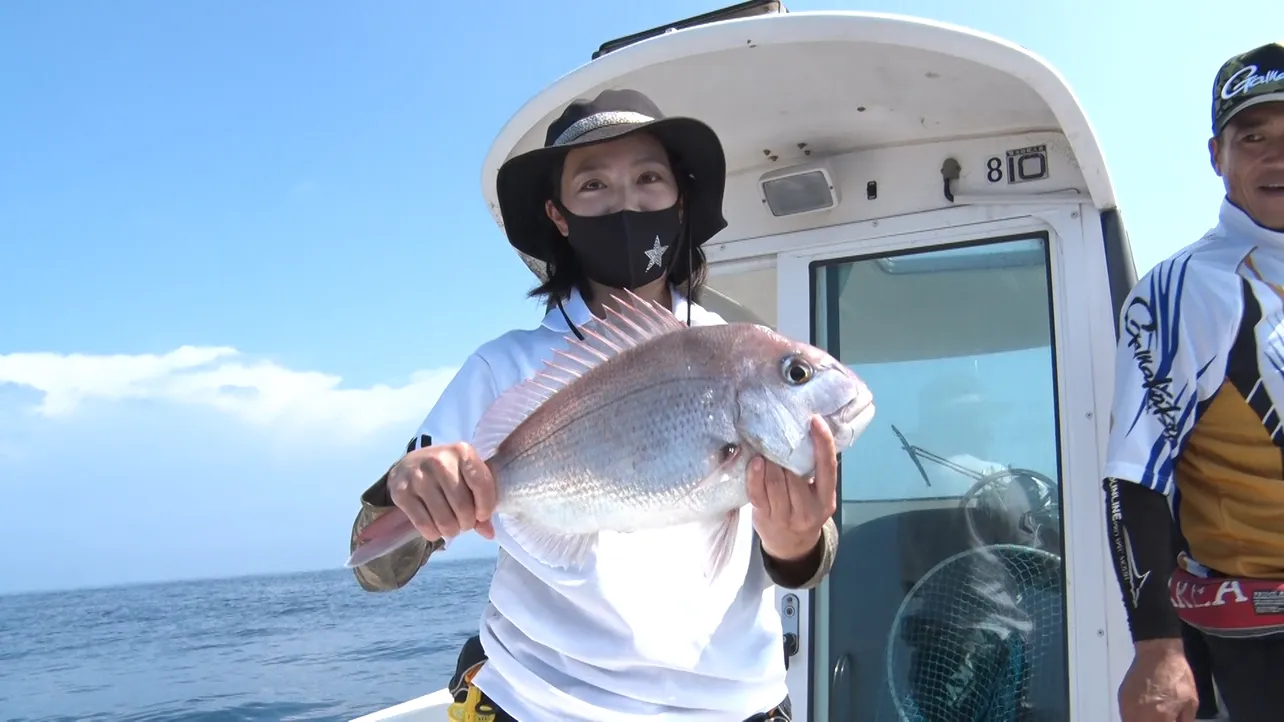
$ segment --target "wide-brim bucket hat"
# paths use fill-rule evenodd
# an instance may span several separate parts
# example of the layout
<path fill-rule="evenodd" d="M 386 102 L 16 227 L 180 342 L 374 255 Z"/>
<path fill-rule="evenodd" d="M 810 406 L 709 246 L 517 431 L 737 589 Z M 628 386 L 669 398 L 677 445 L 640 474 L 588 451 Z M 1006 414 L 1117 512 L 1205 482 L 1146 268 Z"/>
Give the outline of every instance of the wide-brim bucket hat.
<path fill-rule="evenodd" d="M 727 226 L 722 207 L 726 178 L 726 160 L 718 135 L 704 122 L 685 117 L 666 117 L 649 97 L 633 89 L 605 90 L 590 100 L 575 100 L 548 127 L 544 146 L 508 159 L 497 172 L 497 197 L 506 237 L 516 250 L 539 263 L 528 264 L 541 280 L 547 280 L 543 265 L 550 260 L 552 245 L 565 240 L 546 213 L 545 202 L 553 197 L 552 178 L 570 149 L 615 140 L 644 130 L 657 138 L 670 154 L 683 196 L 685 222 L 691 242 L 699 247 Z"/>

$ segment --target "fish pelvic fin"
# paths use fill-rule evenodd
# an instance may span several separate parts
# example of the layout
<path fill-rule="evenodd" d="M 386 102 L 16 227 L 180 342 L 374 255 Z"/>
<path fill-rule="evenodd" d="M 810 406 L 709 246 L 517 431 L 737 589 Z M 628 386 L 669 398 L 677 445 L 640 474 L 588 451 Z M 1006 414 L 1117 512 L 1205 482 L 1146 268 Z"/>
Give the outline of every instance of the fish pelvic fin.
<path fill-rule="evenodd" d="M 395 508 L 383 514 L 364 529 L 358 536 L 358 546 L 354 549 L 345 566 L 351 568 L 361 566 L 397 550 L 414 539 L 423 537 L 400 508 Z"/>
<path fill-rule="evenodd" d="M 710 529 L 710 536 L 709 553 L 705 566 L 705 577 L 711 579 L 718 575 L 727 567 L 734 553 L 741 510 L 737 508 L 718 518 Z"/>
<path fill-rule="evenodd" d="M 554 531 L 534 525 L 514 516 L 503 515 L 502 520 L 503 528 L 522 549 L 535 559 L 548 566 L 573 570 L 581 570 L 596 547 L 599 536 L 597 533 L 583 534 L 569 534 Z"/>
<path fill-rule="evenodd" d="M 607 319 L 593 319 L 579 328 L 586 338 L 582 341 L 570 335 L 566 336 L 567 349 L 553 349 L 553 354 L 532 377 L 509 388 L 488 407 L 475 427 L 472 444 L 482 459 L 488 460 L 497 452 L 500 445 L 524 421 L 555 395 L 588 372 L 627 350 L 659 336 L 687 328 L 672 312 L 653 302 L 646 301 L 627 290 L 628 299 L 619 299 L 619 310 L 607 303 Z"/>

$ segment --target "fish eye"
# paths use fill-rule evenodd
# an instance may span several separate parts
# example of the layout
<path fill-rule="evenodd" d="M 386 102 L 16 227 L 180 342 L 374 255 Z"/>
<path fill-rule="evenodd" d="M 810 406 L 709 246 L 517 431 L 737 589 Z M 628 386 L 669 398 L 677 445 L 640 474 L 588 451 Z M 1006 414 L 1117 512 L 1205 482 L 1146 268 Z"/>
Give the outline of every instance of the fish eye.
<path fill-rule="evenodd" d="M 792 385 L 800 385 L 809 381 L 812 377 L 814 372 L 813 368 L 806 360 L 794 354 L 783 359 L 781 367 L 782 375 L 786 382 Z"/>

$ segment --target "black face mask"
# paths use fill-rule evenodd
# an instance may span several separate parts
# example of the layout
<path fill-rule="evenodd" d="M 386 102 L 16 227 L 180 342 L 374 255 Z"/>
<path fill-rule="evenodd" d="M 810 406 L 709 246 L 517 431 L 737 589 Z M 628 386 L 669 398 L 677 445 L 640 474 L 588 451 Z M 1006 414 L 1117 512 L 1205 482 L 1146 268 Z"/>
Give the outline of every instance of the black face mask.
<path fill-rule="evenodd" d="M 568 226 L 568 241 L 587 278 L 612 288 L 634 290 L 658 279 L 670 268 L 677 253 L 682 223 L 677 202 L 665 210 L 643 212 L 626 210 L 601 216 L 579 216 L 572 214 L 559 204 L 559 209 Z"/>

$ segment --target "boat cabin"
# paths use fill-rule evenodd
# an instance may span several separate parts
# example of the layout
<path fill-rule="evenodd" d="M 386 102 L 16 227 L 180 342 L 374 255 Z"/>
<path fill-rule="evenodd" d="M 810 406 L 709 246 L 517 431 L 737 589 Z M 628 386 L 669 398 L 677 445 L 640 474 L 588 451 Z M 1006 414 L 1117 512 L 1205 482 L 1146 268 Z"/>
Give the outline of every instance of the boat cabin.
<path fill-rule="evenodd" d="M 725 144 L 728 172 L 724 210 L 730 226 L 704 246 L 711 266 L 704 304 L 731 321 L 755 321 L 825 348 L 860 374 L 872 388 L 878 410 L 871 426 L 841 458 L 840 551 L 832 575 L 813 592 L 779 592 L 794 718 L 802 722 L 1103 721 L 1118 719 L 1114 692 L 1131 660 L 1131 646 L 1108 555 L 1100 474 L 1108 429 L 1116 310 L 1137 276 L 1100 146 L 1074 94 L 1056 70 L 1021 46 L 974 31 L 921 19 L 862 12 L 788 12 L 777 2 L 757 0 L 604 44 L 588 63 L 561 78 L 524 105 L 501 131 L 485 160 L 481 189 L 496 221 L 495 174 L 506 157 L 540 146 L 546 126 L 572 100 L 612 88 L 638 88 L 669 114 L 692 116 L 712 125 Z"/>

